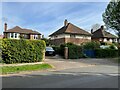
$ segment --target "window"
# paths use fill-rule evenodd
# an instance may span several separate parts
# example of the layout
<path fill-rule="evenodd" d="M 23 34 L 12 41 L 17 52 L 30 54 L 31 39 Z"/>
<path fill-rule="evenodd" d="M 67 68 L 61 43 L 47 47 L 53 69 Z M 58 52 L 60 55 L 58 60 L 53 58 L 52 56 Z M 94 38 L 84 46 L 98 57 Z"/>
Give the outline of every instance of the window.
<path fill-rule="evenodd" d="M 34 39 L 38 39 L 38 35 L 34 35 Z"/>
<path fill-rule="evenodd" d="M 75 38 L 75 35 L 72 35 L 71 33 L 70 38 Z"/>
<path fill-rule="evenodd" d="M 11 38 L 13 38 L 14 34 L 12 32 L 11 34 Z"/>
<path fill-rule="evenodd" d="M 15 38 L 17 38 L 17 33 L 15 33 Z"/>

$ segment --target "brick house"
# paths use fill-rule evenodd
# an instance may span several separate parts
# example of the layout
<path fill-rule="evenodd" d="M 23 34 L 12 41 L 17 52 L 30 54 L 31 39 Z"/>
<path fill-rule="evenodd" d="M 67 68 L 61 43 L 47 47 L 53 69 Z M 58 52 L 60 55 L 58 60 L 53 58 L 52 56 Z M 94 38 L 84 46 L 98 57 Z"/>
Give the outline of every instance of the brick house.
<path fill-rule="evenodd" d="M 24 29 L 18 26 L 14 27 L 15 28 L 9 29 L 7 31 L 7 25 L 5 22 L 4 30 L 3 34 L 4 32 L 4 38 L 17 39 L 23 38 L 26 39 L 41 39 L 41 33 L 40 33 L 36 31 L 34 31 L 30 29 Z"/>
<path fill-rule="evenodd" d="M 106 42 L 111 42 L 109 43 L 117 42 L 118 37 L 106 31 L 105 30 L 104 26 L 101 26 L 99 29 L 93 32 L 93 30 L 91 30 L 91 34 L 92 34 L 91 38 L 93 41 Z"/>
<path fill-rule="evenodd" d="M 72 43 L 79 45 L 82 43 L 91 41 L 91 34 L 88 32 L 76 26 L 71 23 L 67 23 L 69 22 L 66 20 L 64 22 L 64 26 L 62 27 L 58 30 L 50 35 L 49 34 L 50 39 L 50 43 L 53 45 L 58 45 L 71 42 Z"/>

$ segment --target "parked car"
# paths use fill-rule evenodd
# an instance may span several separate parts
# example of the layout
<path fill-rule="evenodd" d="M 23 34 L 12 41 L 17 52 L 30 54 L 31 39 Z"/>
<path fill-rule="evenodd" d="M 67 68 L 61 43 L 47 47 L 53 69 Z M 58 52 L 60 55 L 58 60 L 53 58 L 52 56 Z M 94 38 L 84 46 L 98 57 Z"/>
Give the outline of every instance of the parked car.
<path fill-rule="evenodd" d="M 100 48 L 104 49 L 112 47 L 109 45 L 101 45 Z M 113 48 L 117 50 L 118 50 L 117 46 L 113 45 Z"/>
<path fill-rule="evenodd" d="M 46 47 L 46 50 L 45 55 L 48 56 L 55 56 L 55 50 L 51 47 Z"/>

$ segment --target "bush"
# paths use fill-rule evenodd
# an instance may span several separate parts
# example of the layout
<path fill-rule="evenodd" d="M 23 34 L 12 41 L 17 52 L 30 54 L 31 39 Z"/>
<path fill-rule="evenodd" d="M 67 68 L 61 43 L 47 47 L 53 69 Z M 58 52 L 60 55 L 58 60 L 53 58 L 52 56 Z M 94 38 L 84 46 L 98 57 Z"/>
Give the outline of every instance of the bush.
<path fill-rule="evenodd" d="M 59 54 L 63 56 L 64 56 L 64 51 L 65 47 L 68 47 L 68 58 L 71 59 L 77 59 L 81 57 L 83 57 L 82 48 L 81 46 L 76 45 L 72 43 L 68 43 L 64 44 L 61 44 L 59 50 Z"/>
<path fill-rule="evenodd" d="M 86 49 L 92 49 L 93 50 L 97 48 L 100 48 L 100 43 L 99 42 L 91 41 L 93 42 L 88 42 L 84 44 L 83 43 L 83 48 Z"/>
<path fill-rule="evenodd" d="M 101 58 L 111 58 L 118 57 L 118 50 L 112 49 L 96 49 L 95 52 L 96 57 Z"/>
<path fill-rule="evenodd" d="M 82 49 L 81 46 L 73 45 L 69 45 L 68 48 L 68 55 L 69 59 L 79 59 L 79 58 L 83 57 Z"/>
<path fill-rule="evenodd" d="M 52 46 L 52 47 L 55 51 L 56 54 L 60 54 L 60 46 Z"/>
<path fill-rule="evenodd" d="M 116 49 L 116 47 L 113 43 L 112 46 L 111 44 L 109 48 L 112 49 Z"/>
<path fill-rule="evenodd" d="M 43 56 L 45 52 L 42 52 L 45 50 L 45 46 L 46 46 L 44 41 L 40 40 L 26 40 L 22 39 L 18 40 L 12 39 L 3 39 L 2 42 L 2 59 L 3 63 L 11 63 L 9 64 L 14 63 L 23 63 L 24 61 L 24 63 L 28 62 L 26 63 L 33 62 L 39 62 L 43 60 Z"/>

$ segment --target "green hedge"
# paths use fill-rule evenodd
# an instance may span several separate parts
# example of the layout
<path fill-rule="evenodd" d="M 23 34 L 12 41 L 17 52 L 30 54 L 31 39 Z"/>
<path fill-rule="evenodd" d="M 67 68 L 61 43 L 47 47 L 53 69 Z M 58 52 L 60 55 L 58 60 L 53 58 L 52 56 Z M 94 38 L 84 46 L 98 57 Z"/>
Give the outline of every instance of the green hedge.
<path fill-rule="evenodd" d="M 1 47 L 2 51 L 2 59 L 3 63 L 11 63 L 9 64 L 14 63 L 21 63 L 25 62 L 23 63 L 35 62 L 39 62 L 43 60 L 43 56 L 45 52 L 44 51 L 46 46 L 44 41 L 40 40 L 26 40 L 22 39 L 18 40 L 12 39 L 3 39 L 2 42 L 2 49 Z"/>
<path fill-rule="evenodd" d="M 95 49 L 100 48 L 100 43 L 96 41 L 90 41 L 92 42 L 87 42 L 83 44 L 83 48 L 86 49 L 90 49 L 94 50 Z"/>
<path fill-rule="evenodd" d="M 77 59 L 83 57 L 82 48 L 82 47 L 71 43 L 67 43 L 65 44 L 61 44 L 60 47 L 54 47 L 57 52 L 61 55 L 64 56 L 64 51 L 65 47 L 68 47 L 68 58 L 71 59 Z"/>
<path fill-rule="evenodd" d="M 71 59 L 78 59 L 82 57 L 83 57 L 82 48 L 79 46 L 75 45 L 72 45 L 68 46 L 68 58 Z"/>
<path fill-rule="evenodd" d="M 60 46 L 52 46 L 55 51 L 56 54 L 60 54 L 61 50 L 60 51 Z"/>
<path fill-rule="evenodd" d="M 96 49 L 95 52 L 96 57 L 101 58 L 111 58 L 118 57 L 118 50 L 112 49 Z"/>

